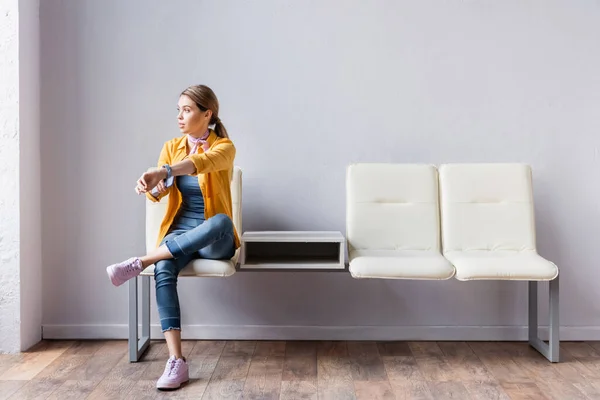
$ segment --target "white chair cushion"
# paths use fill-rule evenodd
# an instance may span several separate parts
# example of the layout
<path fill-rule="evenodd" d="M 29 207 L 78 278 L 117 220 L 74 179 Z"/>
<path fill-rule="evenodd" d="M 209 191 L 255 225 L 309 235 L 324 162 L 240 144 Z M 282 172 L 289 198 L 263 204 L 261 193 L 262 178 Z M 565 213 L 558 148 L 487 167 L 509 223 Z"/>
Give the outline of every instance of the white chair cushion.
<path fill-rule="evenodd" d="M 447 164 L 439 167 L 440 186 L 443 254 L 456 267 L 456 278 L 460 280 L 488 279 L 499 280 L 552 280 L 559 274 L 556 265 L 538 255 L 536 247 L 531 168 L 524 164 Z"/>
<path fill-rule="evenodd" d="M 213 277 L 225 277 L 233 275 L 236 272 L 234 260 L 219 260 L 197 259 L 191 262 L 181 271 L 179 276 L 190 276 Z M 144 270 L 142 275 L 154 276 L 154 264 Z"/>
<path fill-rule="evenodd" d="M 443 247 L 444 253 L 451 251 L 492 250 L 535 250 L 535 238 L 534 217 L 530 167 L 522 164 L 445 164 L 439 168 Z"/>
<path fill-rule="evenodd" d="M 347 234 L 351 274 L 355 277 L 370 277 L 400 279 L 446 279 L 452 277 L 455 269 L 441 256 L 438 196 L 438 184 L 437 169 L 430 165 L 369 163 L 361 163 L 347 166 L 346 205 Z"/>
<path fill-rule="evenodd" d="M 440 250 L 440 243 L 437 180 L 437 171 L 434 166 L 426 165 L 394 164 L 367 164 L 351 164 L 347 169 L 347 235 L 349 248 L 360 250 L 367 249 L 390 250 Z"/>
<path fill-rule="evenodd" d="M 454 274 L 454 268 L 449 261 L 438 252 L 434 251 L 404 250 L 395 251 L 377 250 L 356 250 L 349 253 L 349 271 L 354 278 L 374 278 L 397 279 L 450 279 Z"/>
<path fill-rule="evenodd" d="M 540 256 L 534 251 L 526 251 L 522 252 L 510 251 L 469 251 L 467 252 L 450 252 L 444 254 L 448 259 L 456 268 L 456 278 L 463 281 L 472 280 L 533 280 L 538 281 L 555 279 L 558 275 L 558 269 L 556 265 Z"/>
<path fill-rule="evenodd" d="M 192 261 L 181 271 L 180 276 L 222 277 L 229 276 L 236 272 L 236 265 L 239 257 L 240 249 L 237 249 L 234 257 L 230 260 L 217 260 L 197 259 Z M 156 248 L 156 239 L 160 229 L 160 225 L 166 212 L 167 206 L 168 196 L 164 196 L 160 202 L 153 202 L 148 199 L 146 201 L 146 244 L 147 252 Z M 242 172 L 240 168 L 235 166 L 232 173 L 231 184 L 233 223 L 239 235 L 242 235 Z M 154 266 L 149 266 L 141 275 L 154 275 Z"/>

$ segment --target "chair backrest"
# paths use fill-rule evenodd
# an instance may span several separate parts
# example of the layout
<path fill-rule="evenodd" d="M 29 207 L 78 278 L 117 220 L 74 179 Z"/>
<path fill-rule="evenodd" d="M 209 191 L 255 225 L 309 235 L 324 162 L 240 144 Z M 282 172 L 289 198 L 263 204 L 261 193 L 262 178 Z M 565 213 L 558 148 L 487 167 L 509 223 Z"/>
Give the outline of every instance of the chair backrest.
<path fill-rule="evenodd" d="M 153 202 L 148 199 L 146 201 L 146 230 L 145 235 L 147 252 L 156 248 L 156 242 L 159 232 L 161 223 L 167 208 L 167 200 L 168 196 L 164 196 L 160 202 Z M 242 235 L 242 171 L 240 167 L 236 166 L 232 170 L 231 185 L 233 223 L 239 235 Z"/>
<path fill-rule="evenodd" d="M 446 164 L 439 167 L 442 228 L 442 240 L 444 252 L 478 250 L 536 250 L 531 170 L 530 166 L 523 164 Z"/>
<path fill-rule="evenodd" d="M 360 163 L 348 165 L 346 180 L 346 229 L 349 250 L 419 250 L 440 251 L 440 231 L 438 197 L 438 182 L 437 169 L 431 165 L 409 164 Z"/>

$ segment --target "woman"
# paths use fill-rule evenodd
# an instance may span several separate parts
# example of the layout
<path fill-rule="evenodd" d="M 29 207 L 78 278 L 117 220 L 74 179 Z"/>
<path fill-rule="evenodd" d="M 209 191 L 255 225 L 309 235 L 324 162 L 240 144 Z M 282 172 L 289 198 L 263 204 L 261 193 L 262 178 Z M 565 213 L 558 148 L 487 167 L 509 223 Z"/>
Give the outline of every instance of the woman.
<path fill-rule="evenodd" d="M 120 263 L 107 267 L 107 272 L 113 284 L 117 286 L 138 275 L 148 266 L 155 264 L 156 300 L 161 321 L 161 326 L 165 336 L 170 355 L 163 374 L 157 382 L 157 389 L 176 389 L 189 380 L 188 366 L 181 349 L 181 335 L 180 310 L 176 286 L 178 273 L 194 258 L 221 259 L 231 259 L 240 244 L 239 237 L 232 222 L 232 206 L 230 183 L 236 150 L 219 118 L 219 103 L 213 91 L 205 85 L 191 86 L 181 93 L 178 103 L 178 121 L 180 131 L 184 134 L 165 143 L 160 154 L 157 168 L 149 169 L 137 182 L 135 189 L 138 194 L 144 194 L 155 203 L 168 194 L 168 207 L 160 228 L 156 249 L 141 257 L 134 257 Z"/>

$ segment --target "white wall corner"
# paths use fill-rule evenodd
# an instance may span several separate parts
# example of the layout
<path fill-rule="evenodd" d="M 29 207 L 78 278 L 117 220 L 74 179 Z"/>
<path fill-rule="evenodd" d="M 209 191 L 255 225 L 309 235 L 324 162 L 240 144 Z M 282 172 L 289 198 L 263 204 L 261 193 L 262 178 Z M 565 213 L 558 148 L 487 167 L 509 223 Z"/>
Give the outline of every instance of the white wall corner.
<path fill-rule="evenodd" d="M 0 352 L 17 352 L 20 348 L 20 299 L 19 276 L 20 259 L 19 212 L 19 114 L 19 100 L 18 82 L 19 78 L 18 61 L 18 0 L 0 0 L 0 71 L 0 85 L 3 89 L 0 93 L 0 184 L 2 188 L 0 192 L 0 258 L 0 338 Z"/>
<path fill-rule="evenodd" d="M 41 340 L 42 308 L 41 208 L 40 125 L 40 33 L 39 0 L 19 0 L 19 137 L 20 157 L 19 161 L 20 223 L 20 350 L 26 350 Z"/>
<path fill-rule="evenodd" d="M 41 338 L 41 238 L 39 234 L 40 217 L 39 152 L 39 19 L 39 0 L 0 0 L 0 88 L 0 145 L 0 222 L 0 311 L 0 353 L 14 353 L 29 348 Z"/>

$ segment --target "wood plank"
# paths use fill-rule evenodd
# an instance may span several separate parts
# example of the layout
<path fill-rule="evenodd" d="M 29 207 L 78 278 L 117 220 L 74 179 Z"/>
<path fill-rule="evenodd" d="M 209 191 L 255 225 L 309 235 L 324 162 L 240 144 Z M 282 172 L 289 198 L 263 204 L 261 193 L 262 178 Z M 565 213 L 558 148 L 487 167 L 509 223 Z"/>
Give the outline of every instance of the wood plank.
<path fill-rule="evenodd" d="M 51 364 L 66 351 L 69 347 L 73 345 L 74 341 L 42 341 L 32 347 L 29 351 L 21 353 L 15 357 L 9 356 L 8 361 L 10 365 L 0 376 L 0 380 L 30 380 Z"/>
<path fill-rule="evenodd" d="M 251 356 L 221 356 L 213 373 L 212 379 L 221 380 L 233 380 L 238 379 L 245 380 L 250 366 L 251 360 Z"/>
<path fill-rule="evenodd" d="M 352 362 L 352 373 L 354 381 L 387 381 L 388 379 L 383 362 L 379 354 L 378 348 L 376 342 L 348 342 L 347 345 L 349 355 Z"/>
<path fill-rule="evenodd" d="M 347 341 L 320 341 L 317 345 L 317 356 L 327 356 L 344 357 L 348 356 Z"/>
<path fill-rule="evenodd" d="M 560 347 L 565 350 L 569 353 L 576 358 L 600 358 L 600 353 L 598 352 L 591 346 L 586 342 L 562 342 Z"/>
<path fill-rule="evenodd" d="M 318 400 L 318 392 L 316 383 L 312 380 L 308 381 L 281 381 L 281 387 L 280 400 Z"/>
<path fill-rule="evenodd" d="M 414 357 L 410 356 L 387 356 L 382 358 L 389 381 L 395 381 L 396 384 L 403 382 L 425 381 L 425 380 Z"/>
<path fill-rule="evenodd" d="M 228 341 L 225 346 L 222 352 L 221 357 L 249 356 L 248 357 L 252 356 L 256 347 L 257 341 Z"/>
<path fill-rule="evenodd" d="M 600 400 L 600 380 L 593 380 L 580 383 L 574 383 L 573 385 L 589 399 L 596 400 Z"/>
<path fill-rule="evenodd" d="M 186 392 L 189 398 L 200 399 L 204 394 L 219 360 L 218 356 L 214 356 L 212 352 L 208 352 L 208 355 L 198 355 L 190 358 L 189 365 L 190 384 L 186 388 Z"/>
<path fill-rule="evenodd" d="M 427 382 L 422 380 L 408 381 L 403 379 L 401 380 L 390 380 L 390 385 L 395 395 L 397 400 L 435 400 L 430 391 Z"/>
<path fill-rule="evenodd" d="M 54 380 L 63 381 L 69 380 L 69 377 L 79 369 L 83 368 L 85 364 L 89 361 L 89 356 L 83 355 L 77 355 L 63 354 L 57 358 L 32 379 L 38 380 Z"/>
<path fill-rule="evenodd" d="M 574 384 L 561 380 L 555 380 L 557 381 L 538 382 L 538 386 L 542 389 L 546 395 L 552 399 L 557 400 L 562 400 L 566 399 L 573 400 L 583 400 L 588 399 L 584 392 L 577 388 Z"/>
<path fill-rule="evenodd" d="M 286 353 L 286 341 L 259 341 L 256 345 L 253 356 L 267 356 L 284 357 Z"/>
<path fill-rule="evenodd" d="M 81 381 L 67 380 L 57 389 L 48 397 L 48 400 L 79 400 L 87 398 L 92 392 L 99 382 L 95 381 Z"/>
<path fill-rule="evenodd" d="M 11 396 L 11 399 L 28 400 L 33 399 L 46 399 L 56 390 L 64 383 L 62 381 L 50 380 L 30 380 L 23 386 Z"/>
<path fill-rule="evenodd" d="M 226 344 L 226 341 L 196 341 L 189 355 L 190 359 L 199 356 L 207 356 L 218 357 L 221 355 L 224 348 Z"/>
<path fill-rule="evenodd" d="M 355 379 L 354 383 L 356 398 L 359 400 L 394 400 L 396 397 L 389 382 L 390 381 L 356 381 Z"/>
<path fill-rule="evenodd" d="M 536 383 L 510 383 L 502 383 L 502 387 L 512 400 L 549 400 L 549 398 L 547 397 Z"/>
<path fill-rule="evenodd" d="M 468 344 L 482 362 L 486 368 L 499 383 L 524 383 L 522 384 L 534 383 L 533 379 L 526 370 L 514 361 L 513 356 L 515 353 L 500 343 L 486 342 L 473 342 Z M 528 387 L 526 384 L 524 387 Z"/>
<path fill-rule="evenodd" d="M 377 344 L 376 342 L 364 341 L 347 341 L 347 347 L 348 355 L 351 357 L 371 357 L 375 356 L 378 357 L 380 356 Z"/>
<path fill-rule="evenodd" d="M 490 383 L 496 382 L 495 378 L 487 369 L 479 358 L 467 344 L 463 342 L 439 342 L 438 345 L 443 354 L 455 380 L 465 383 L 470 382 L 481 383 L 485 382 Z"/>
<path fill-rule="evenodd" d="M 98 384 L 90 394 L 87 400 L 126 400 L 130 399 L 128 393 L 137 381 L 129 379 L 127 375 L 121 377 L 121 379 L 105 379 Z"/>
<path fill-rule="evenodd" d="M 42 352 L 38 353 L 32 353 L 21 355 L 17 358 L 9 359 L 10 367 L 0 376 L 0 380 L 30 380 L 41 372 L 59 357 L 60 357 L 60 353 L 50 352 Z"/>
<path fill-rule="evenodd" d="M 166 350 L 166 344 L 165 340 L 151 340 L 148 348 L 141 357 L 139 361 L 155 361 L 164 359 L 166 354 L 168 354 L 168 350 Z"/>
<path fill-rule="evenodd" d="M 91 356 L 97 353 L 102 347 L 106 345 L 106 342 L 101 340 L 83 340 L 75 342 L 72 346 L 65 350 L 64 355 L 82 355 Z"/>
<path fill-rule="evenodd" d="M 223 380 L 217 379 L 211 379 L 201 400 L 211 400 L 234 399 L 241 399 L 245 379 L 227 379 Z"/>
<path fill-rule="evenodd" d="M 67 376 L 67 380 L 72 381 L 87 381 L 100 382 L 112 371 L 122 358 L 121 354 L 112 354 L 100 355 L 98 354 L 88 358 L 86 362 L 80 367 L 75 369 Z"/>
<path fill-rule="evenodd" d="M 23 353 L 26 354 L 30 353 L 51 352 L 57 352 L 61 354 L 63 353 L 77 342 L 73 340 L 46 340 L 46 339 L 39 342 Z"/>
<path fill-rule="evenodd" d="M 483 382 L 472 381 L 464 383 L 464 384 L 471 397 L 475 400 L 510 400 L 510 397 L 506 393 L 500 384 L 496 382 Z"/>
<path fill-rule="evenodd" d="M 251 363 L 245 383 L 242 398 L 247 399 L 279 399 L 280 395 L 281 381 L 283 368 L 285 347 L 276 343 L 274 344 L 263 344 L 260 349 L 260 354 L 268 354 L 266 355 L 254 355 L 252 359 Z"/>
<path fill-rule="evenodd" d="M 355 399 L 356 397 L 353 383 L 352 370 L 352 361 L 349 357 L 325 355 L 321 356 L 317 355 L 317 377 L 318 399 Z M 337 346 L 336 352 L 342 348 Z M 346 345 L 342 347 L 346 350 Z"/>
<path fill-rule="evenodd" d="M 574 357 L 566 351 L 562 351 L 560 355 L 561 362 L 557 363 L 552 363 L 552 368 L 556 370 L 566 381 L 573 383 L 580 383 L 584 384 L 588 383 L 588 380 L 600 379 L 600 377 Z"/>
<path fill-rule="evenodd" d="M 411 356 L 413 355 L 410 349 L 408 342 L 402 341 L 378 341 L 377 345 L 380 356 Z"/>
<path fill-rule="evenodd" d="M 551 363 L 541 355 L 536 355 L 529 357 L 525 356 L 521 357 L 513 357 L 513 359 L 519 366 L 524 369 L 534 382 L 541 383 L 565 380 L 556 369 L 552 367 Z"/>
<path fill-rule="evenodd" d="M 317 359 L 315 355 L 311 356 L 293 356 L 285 355 L 282 377 L 282 380 L 287 381 L 312 381 L 316 382 L 317 376 Z"/>
<path fill-rule="evenodd" d="M 0 400 L 7 400 L 10 396 L 16 392 L 28 382 L 24 380 L 16 380 L 12 381 L 6 380 L 4 381 L 0 381 Z"/>
<path fill-rule="evenodd" d="M 465 399 L 463 400 L 471 399 L 472 397 L 462 383 L 458 382 L 449 382 L 430 381 L 428 384 L 429 389 L 434 399 L 438 400 L 455 399 Z"/>
<path fill-rule="evenodd" d="M 287 341 L 286 343 L 285 356 L 316 356 L 317 352 L 317 341 Z"/>
<path fill-rule="evenodd" d="M 0 354 L 0 380 L 8 380 L 8 378 L 4 378 L 3 375 L 6 371 L 10 369 L 14 366 L 20 364 L 23 360 L 25 356 L 24 354 Z"/>
<path fill-rule="evenodd" d="M 128 340 L 105 340 L 103 346 L 99 349 L 98 354 L 102 355 L 115 354 L 123 355 L 128 353 Z"/>
<path fill-rule="evenodd" d="M 387 381 L 388 377 L 386 373 L 385 367 L 381 358 L 377 356 L 364 356 L 360 357 L 350 357 L 352 374 L 354 381 Z"/>
<path fill-rule="evenodd" d="M 577 360 L 578 364 L 582 365 L 586 369 L 582 372 L 587 378 L 592 379 L 600 379 L 600 359 L 596 357 L 578 357 Z M 585 371 L 590 371 L 589 375 Z"/>
<path fill-rule="evenodd" d="M 422 376 L 428 381 L 435 381 L 439 382 L 455 380 L 454 375 L 441 350 L 436 342 L 409 342 L 409 346 L 420 369 Z"/>
<path fill-rule="evenodd" d="M 591 347 L 598 353 L 600 354 L 600 341 L 586 341 L 585 343 L 589 345 Z"/>
<path fill-rule="evenodd" d="M 151 400 L 158 399 L 162 397 L 160 392 L 156 389 L 156 380 L 149 380 L 145 379 L 136 381 L 131 387 L 129 391 L 126 396 L 127 399 L 144 400 Z"/>
<path fill-rule="evenodd" d="M 151 362 L 144 362 L 130 363 L 128 354 L 124 355 L 105 377 L 105 380 L 120 381 L 124 380 L 131 381 L 136 381 L 144 378 L 146 370 L 147 370 Z M 119 384 L 115 384 L 115 386 L 119 386 Z"/>

